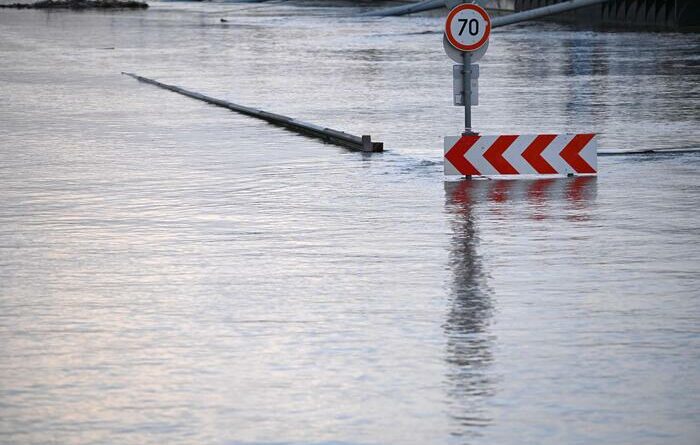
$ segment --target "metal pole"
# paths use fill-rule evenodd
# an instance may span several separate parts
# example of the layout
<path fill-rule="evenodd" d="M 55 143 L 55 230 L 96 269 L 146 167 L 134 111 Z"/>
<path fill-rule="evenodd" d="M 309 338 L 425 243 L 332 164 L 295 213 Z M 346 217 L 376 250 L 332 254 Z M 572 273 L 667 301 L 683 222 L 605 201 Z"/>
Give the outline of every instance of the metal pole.
<path fill-rule="evenodd" d="M 492 28 L 503 26 L 569 11 L 584 7 L 607 2 L 612 0 L 568 0 L 563 2 L 497 17 L 492 18 Z M 414 4 L 404 5 L 379 10 L 369 11 L 359 14 L 359 16 L 396 16 L 413 13 L 453 6 L 453 2 L 446 2 L 443 0 L 425 0 Z M 677 0 L 675 0 L 674 18 L 677 20 Z M 477 3 L 483 3 L 478 0 Z"/>
<path fill-rule="evenodd" d="M 494 17 L 491 22 L 491 27 L 494 28 L 504 26 L 529 20 L 532 20 L 552 15 L 574 10 L 588 6 L 604 3 L 611 0 L 571 0 L 563 2 L 510 14 L 504 16 Z"/>
<path fill-rule="evenodd" d="M 383 142 L 372 142 L 370 135 L 357 136 L 340 131 L 306 122 L 286 116 L 221 100 L 175 86 L 166 84 L 131 73 L 121 72 L 124 74 L 145 83 L 151 84 L 164 89 L 214 105 L 226 108 L 239 113 L 263 120 L 275 125 L 287 128 L 296 132 L 315 137 L 325 141 L 352 149 L 367 152 L 383 152 Z"/>
<path fill-rule="evenodd" d="M 445 7 L 445 0 L 425 0 L 420 2 L 406 5 L 402 5 L 379 10 L 369 11 L 357 15 L 360 16 L 375 16 L 379 17 L 392 16 L 397 16 L 437 9 Z"/>
<path fill-rule="evenodd" d="M 465 113 L 465 126 L 464 135 L 474 134 L 471 123 L 471 52 L 463 52 L 463 67 L 462 71 L 463 77 L 464 105 Z"/>

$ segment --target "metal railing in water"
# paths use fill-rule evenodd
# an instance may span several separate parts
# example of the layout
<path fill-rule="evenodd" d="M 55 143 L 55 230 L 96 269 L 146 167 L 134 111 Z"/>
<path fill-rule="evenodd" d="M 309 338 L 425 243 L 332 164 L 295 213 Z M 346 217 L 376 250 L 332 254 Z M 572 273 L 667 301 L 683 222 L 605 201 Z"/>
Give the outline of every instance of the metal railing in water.
<path fill-rule="evenodd" d="M 210 104 L 226 108 L 239 113 L 266 121 L 274 125 L 284 127 L 296 132 L 320 139 L 329 143 L 364 152 L 383 152 L 383 142 L 371 142 L 371 136 L 367 135 L 358 136 L 303 121 L 286 116 L 257 109 L 214 98 L 176 86 L 163 83 L 131 73 L 122 72 L 122 74 L 129 76 L 139 81 L 172 91 L 185 96 L 206 102 Z"/>

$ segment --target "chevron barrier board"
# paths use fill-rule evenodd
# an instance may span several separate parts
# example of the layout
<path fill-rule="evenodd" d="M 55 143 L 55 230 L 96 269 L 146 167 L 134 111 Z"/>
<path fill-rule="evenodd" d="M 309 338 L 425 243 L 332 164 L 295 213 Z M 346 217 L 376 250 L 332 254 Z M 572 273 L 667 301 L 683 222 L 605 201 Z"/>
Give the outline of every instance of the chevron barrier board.
<path fill-rule="evenodd" d="M 597 145 L 594 134 L 540 134 L 538 135 L 466 135 L 445 138 L 445 154 L 444 171 L 445 175 L 539 175 L 597 174 Z"/>

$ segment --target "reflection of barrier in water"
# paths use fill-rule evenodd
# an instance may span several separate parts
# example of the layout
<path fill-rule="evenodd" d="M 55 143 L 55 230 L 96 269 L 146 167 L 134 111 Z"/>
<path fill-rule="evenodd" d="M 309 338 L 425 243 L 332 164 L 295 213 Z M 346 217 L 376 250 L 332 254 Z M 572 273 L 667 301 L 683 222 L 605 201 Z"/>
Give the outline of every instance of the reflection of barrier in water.
<path fill-rule="evenodd" d="M 496 382 L 490 378 L 493 359 L 492 347 L 495 339 L 489 330 L 494 308 L 493 291 L 489 286 L 478 250 L 478 232 L 477 213 L 483 209 L 499 212 L 511 205 L 520 205 L 533 210 L 531 218 L 535 220 L 547 218 L 563 209 L 568 210 L 565 218 L 569 220 L 585 219 L 597 193 L 597 178 L 590 176 L 569 178 L 552 178 L 529 180 L 472 180 L 445 182 L 445 206 L 451 220 L 452 235 L 450 243 L 449 264 L 452 274 L 449 299 L 450 305 L 443 328 L 446 338 L 446 354 L 449 409 L 451 417 L 455 423 L 451 434 L 460 437 L 479 436 L 480 430 L 492 423 L 485 406 L 496 391 Z"/>
<path fill-rule="evenodd" d="M 470 180 L 445 183 L 445 192 L 453 197 L 453 201 L 475 205 L 482 204 L 492 204 L 491 211 L 500 213 L 502 210 L 498 204 L 519 203 L 525 203 L 532 211 L 530 218 L 536 220 L 546 219 L 561 210 L 568 212 L 565 218 L 573 220 L 584 220 L 588 218 L 586 214 L 577 211 L 586 210 L 596 198 L 597 192 L 597 178 L 593 176 L 582 176 L 569 178 L 550 178 L 530 180 Z"/>
<path fill-rule="evenodd" d="M 493 340 L 487 329 L 492 315 L 491 290 L 488 286 L 477 251 L 478 238 L 473 211 L 472 197 L 467 188 L 452 189 L 447 185 L 456 183 L 446 183 L 446 208 L 452 215 L 452 238 L 450 244 L 450 267 L 453 273 L 453 280 L 450 287 L 450 308 L 443 326 L 447 340 L 446 361 L 448 366 L 447 379 L 451 385 L 448 394 L 451 416 L 456 424 L 452 433 L 455 437 L 479 435 L 479 429 L 488 425 L 492 419 L 485 413 L 484 402 L 494 394 L 494 383 L 489 377 L 488 369 L 493 361 L 491 349 Z M 463 183 L 473 183 L 482 181 L 466 181 Z"/>

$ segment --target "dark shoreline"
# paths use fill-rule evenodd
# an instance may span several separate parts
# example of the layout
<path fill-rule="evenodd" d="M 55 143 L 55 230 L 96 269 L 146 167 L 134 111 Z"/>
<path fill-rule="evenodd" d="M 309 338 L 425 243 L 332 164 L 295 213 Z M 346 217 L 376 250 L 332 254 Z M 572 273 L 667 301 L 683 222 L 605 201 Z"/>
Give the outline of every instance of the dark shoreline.
<path fill-rule="evenodd" d="M 146 9 L 150 6 L 147 3 L 135 0 L 45 0 L 34 3 L 17 3 L 5 5 L 0 5 L 0 8 L 25 9 L 67 9 L 74 10 L 97 9 Z"/>

